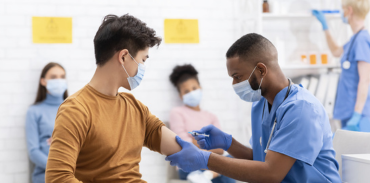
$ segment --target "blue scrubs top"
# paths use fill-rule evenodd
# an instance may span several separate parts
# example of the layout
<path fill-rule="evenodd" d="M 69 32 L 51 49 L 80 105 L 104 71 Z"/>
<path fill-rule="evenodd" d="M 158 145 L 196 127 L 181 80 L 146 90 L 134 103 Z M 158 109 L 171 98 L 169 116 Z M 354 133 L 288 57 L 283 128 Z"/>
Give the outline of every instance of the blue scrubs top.
<path fill-rule="evenodd" d="M 332 143 L 332 134 L 328 116 L 322 104 L 308 91 L 299 85 L 292 85 L 288 98 L 283 102 L 285 96 L 287 91 L 287 87 L 280 91 L 276 96 L 270 111 L 269 111 L 267 99 L 263 98 L 259 101 L 254 103 L 252 107 L 252 134 L 251 143 L 253 150 L 253 160 L 264 162 L 266 154 L 264 151 L 273 126 L 275 116 L 277 120 L 277 124 L 274 131 L 270 145 L 269 150 L 277 152 L 294 158 L 296 161 L 282 182 L 297 182 L 301 183 L 308 182 L 318 182 L 322 183 L 327 182 L 341 182 L 338 170 L 338 164 L 335 158 L 335 153 Z M 263 120 L 262 118 L 264 103 L 265 105 Z"/>
<path fill-rule="evenodd" d="M 358 66 L 357 61 L 364 61 L 370 63 L 370 36 L 368 30 L 363 30 L 359 32 L 354 43 L 354 35 L 350 40 L 343 48 L 344 50 L 341 60 L 342 73 L 341 73 L 338 85 L 337 94 L 334 110 L 334 118 L 341 120 L 348 120 L 353 114 L 356 102 L 359 80 Z M 370 89 L 369 91 L 367 100 L 363 109 L 363 115 L 370 118 Z M 349 57 L 350 67 L 347 69 L 343 67 L 343 63 L 347 60 L 348 53 Z M 353 41 L 353 45 L 350 51 L 349 49 L 350 45 Z"/>

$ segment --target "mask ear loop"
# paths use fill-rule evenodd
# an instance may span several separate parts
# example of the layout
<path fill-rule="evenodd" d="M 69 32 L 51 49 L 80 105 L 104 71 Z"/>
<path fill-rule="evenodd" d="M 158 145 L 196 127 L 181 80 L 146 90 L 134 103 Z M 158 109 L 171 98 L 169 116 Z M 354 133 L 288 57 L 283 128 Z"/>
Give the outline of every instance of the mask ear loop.
<path fill-rule="evenodd" d="M 248 82 L 251 76 L 254 72 L 257 66 L 256 65 L 249 77 L 248 80 Z"/>
<path fill-rule="evenodd" d="M 125 71 L 128 76 L 128 79 L 130 77 L 128 73 L 122 63 L 122 67 L 123 67 Z M 137 63 L 139 65 L 136 61 L 131 55 L 129 52 L 130 57 L 135 61 L 133 62 Z"/>
<path fill-rule="evenodd" d="M 135 59 L 132 57 L 130 53 L 129 52 L 130 57 L 134 60 L 135 64 L 136 62 L 139 66 L 139 62 L 138 64 Z"/>
<path fill-rule="evenodd" d="M 122 63 L 122 67 L 123 67 L 125 71 L 128 76 L 128 79 L 130 77 L 128 73 Z"/>
<path fill-rule="evenodd" d="M 263 78 L 262 78 L 260 83 L 259 88 L 260 89 L 262 84 Z"/>

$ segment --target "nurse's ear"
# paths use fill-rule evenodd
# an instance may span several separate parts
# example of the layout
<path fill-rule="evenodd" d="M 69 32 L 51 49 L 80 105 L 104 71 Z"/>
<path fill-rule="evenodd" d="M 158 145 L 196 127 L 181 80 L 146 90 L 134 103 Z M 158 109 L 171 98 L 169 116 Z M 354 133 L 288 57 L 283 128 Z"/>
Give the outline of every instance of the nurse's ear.
<path fill-rule="evenodd" d="M 258 64 L 257 62 L 257 67 L 256 69 L 259 74 L 259 75 L 261 78 L 266 76 L 268 72 L 268 68 L 267 67 L 264 63 L 260 62 Z"/>
<path fill-rule="evenodd" d="M 347 17 L 348 19 L 353 16 L 353 8 L 350 6 L 343 6 L 342 9 L 343 9 L 343 13 L 344 17 Z"/>

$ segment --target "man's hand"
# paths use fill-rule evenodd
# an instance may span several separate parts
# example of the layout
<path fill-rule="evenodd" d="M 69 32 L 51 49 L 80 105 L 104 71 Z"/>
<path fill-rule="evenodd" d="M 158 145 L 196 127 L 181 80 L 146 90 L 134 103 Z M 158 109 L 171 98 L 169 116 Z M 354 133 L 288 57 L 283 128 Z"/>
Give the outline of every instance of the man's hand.
<path fill-rule="evenodd" d="M 202 149 L 207 149 L 207 150 L 220 148 L 226 151 L 228 150 L 232 142 L 232 136 L 228 134 L 223 132 L 219 129 L 216 127 L 212 125 L 209 125 L 205 127 L 198 131 L 193 131 L 202 134 L 209 134 L 209 137 L 205 137 L 204 135 L 198 135 L 193 137 L 197 140 L 197 142 Z"/>
<path fill-rule="evenodd" d="M 203 151 L 198 148 L 193 144 L 182 140 L 180 137 L 176 136 L 176 140 L 178 144 L 182 147 L 181 151 L 166 157 L 165 161 L 170 161 L 171 166 L 177 166 L 186 172 L 191 172 L 197 170 L 204 169 L 208 169 L 208 160 L 211 153 L 207 151 Z"/>
<path fill-rule="evenodd" d="M 328 28 L 326 20 L 324 14 L 320 11 L 316 10 L 312 10 L 312 14 L 319 20 L 322 25 L 324 31 L 327 30 L 328 30 Z"/>

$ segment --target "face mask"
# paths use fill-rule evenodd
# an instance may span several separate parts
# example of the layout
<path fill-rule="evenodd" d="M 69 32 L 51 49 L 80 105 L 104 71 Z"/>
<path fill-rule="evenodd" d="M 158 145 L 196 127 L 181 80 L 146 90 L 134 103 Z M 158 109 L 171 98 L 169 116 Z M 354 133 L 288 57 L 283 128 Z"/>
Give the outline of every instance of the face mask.
<path fill-rule="evenodd" d="M 234 90 L 239 97 L 243 100 L 249 102 L 255 102 L 260 100 L 261 98 L 261 91 L 260 87 L 262 83 L 263 79 L 262 77 L 261 82 L 258 90 L 253 90 L 251 86 L 250 85 L 249 80 L 251 76 L 254 72 L 256 68 L 255 66 L 249 78 L 247 78 L 249 79 L 244 81 L 233 85 Z"/>
<path fill-rule="evenodd" d="M 52 96 L 59 97 L 63 96 L 63 95 L 67 89 L 67 83 L 65 79 L 49 79 L 48 81 L 47 79 L 47 84 L 46 88 L 47 90 Z"/>
<path fill-rule="evenodd" d="M 348 24 L 348 17 L 345 17 L 343 12 L 342 11 L 341 16 L 343 23 Z"/>
<path fill-rule="evenodd" d="M 198 106 L 200 102 L 202 97 L 202 93 L 201 89 L 197 89 L 197 90 L 192 91 L 184 95 L 183 96 L 183 103 L 188 106 L 193 107 L 194 107 Z"/>
<path fill-rule="evenodd" d="M 135 59 L 129 54 L 132 59 L 138 64 L 138 69 L 137 73 L 134 77 L 130 77 L 128 73 L 123 65 L 121 66 L 123 67 L 125 71 L 128 76 L 128 78 L 127 79 L 130 87 L 130 91 L 131 90 L 135 89 L 139 85 L 143 78 L 145 71 L 145 66 L 143 64 L 139 63 L 137 63 Z"/>

